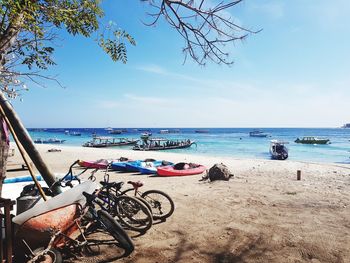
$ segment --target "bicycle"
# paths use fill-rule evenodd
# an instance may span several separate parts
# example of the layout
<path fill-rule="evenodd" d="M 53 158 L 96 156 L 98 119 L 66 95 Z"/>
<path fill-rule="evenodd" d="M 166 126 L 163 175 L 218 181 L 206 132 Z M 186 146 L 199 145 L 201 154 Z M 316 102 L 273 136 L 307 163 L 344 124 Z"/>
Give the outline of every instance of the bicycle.
<path fill-rule="evenodd" d="M 153 217 L 150 209 L 140 199 L 130 196 L 120 194 L 120 190 L 124 182 L 109 182 L 108 168 L 107 167 L 104 177 L 104 181 L 99 182 L 102 186 L 97 197 L 99 198 L 99 203 L 100 208 L 109 213 L 113 216 L 118 218 L 125 226 L 132 230 L 144 232 L 150 229 L 153 224 Z M 89 178 L 89 179 L 93 181 L 97 180 L 93 172 Z"/>
<path fill-rule="evenodd" d="M 164 192 L 159 190 L 150 190 L 143 192 L 139 191 L 139 188 L 143 186 L 143 182 L 138 182 L 128 181 L 127 183 L 132 185 L 132 188 L 124 190 L 119 194 L 124 195 L 128 195 L 133 194 L 131 195 L 140 199 L 138 200 L 143 200 L 143 203 L 147 205 L 152 212 L 154 220 L 160 220 L 164 221 L 174 213 L 175 207 L 174 203 L 170 196 Z"/>

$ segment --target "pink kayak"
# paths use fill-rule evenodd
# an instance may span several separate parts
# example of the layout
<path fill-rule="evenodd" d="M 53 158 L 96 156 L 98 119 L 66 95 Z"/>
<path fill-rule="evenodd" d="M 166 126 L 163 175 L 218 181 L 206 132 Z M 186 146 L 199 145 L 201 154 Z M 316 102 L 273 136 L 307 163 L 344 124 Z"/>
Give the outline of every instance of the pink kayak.
<path fill-rule="evenodd" d="M 83 167 L 90 168 L 106 169 L 108 165 L 111 161 L 112 160 L 103 159 L 99 159 L 101 160 L 91 161 L 86 161 L 80 160 L 78 164 Z"/>
<path fill-rule="evenodd" d="M 106 169 L 108 165 L 109 165 L 112 163 L 124 161 L 131 161 L 133 160 L 126 158 L 122 157 L 118 159 L 101 159 L 94 161 L 86 161 L 80 160 L 78 163 L 80 166 L 88 168 L 101 169 Z"/>
<path fill-rule="evenodd" d="M 202 165 L 194 164 L 185 164 L 183 168 L 182 166 L 182 169 L 177 169 L 176 165 L 172 166 L 162 166 L 157 168 L 157 174 L 160 176 L 166 177 L 171 176 L 184 176 L 195 175 L 203 173 L 206 169 L 206 167 Z"/>

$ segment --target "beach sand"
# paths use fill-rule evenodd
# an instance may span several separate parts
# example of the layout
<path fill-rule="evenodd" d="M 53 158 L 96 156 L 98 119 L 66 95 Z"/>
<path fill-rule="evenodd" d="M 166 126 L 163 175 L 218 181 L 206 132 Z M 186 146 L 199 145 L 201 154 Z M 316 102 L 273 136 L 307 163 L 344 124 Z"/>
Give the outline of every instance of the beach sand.
<path fill-rule="evenodd" d="M 111 247 L 102 247 L 102 254 L 94 257 L 80 258 L 75 262 L 200 262 L 350 262 L 350 165 L 283 161 L 241 159 L 188 155 L 163 152 L 138 152 L 129 150 L 107 149 L 95 149 L 79 147 L 37 145 L 38 149 L 49 166 L 56 173 L 65 173 L 71 163 L 78 159 L 93 160 L 104 158 L 118 158 L 122 156 L 137 159 L 152 158 L 178 162 L 183 161 L 204 164 L 209 168 L 216 163 L 225 163 L 235 175 L 230 181 L 200 182 L 201 175 L 194 176 L 165 178 L 110 172 L 111 179 L 118 181 L 141 180 L 144 184 L 143 189 L 158 189 L 167 192 L 174 200 L 176 208 L 174 214 L 164 222 L 154 225 L 146 234 L 138 236 L 138 232 L 127 232 L 134 238 L 135 250 L 129 257 L 118 259 L 118 253 Z M 10 158 L 9 170 L 23 163 L 17 149 L 15 156 Z M 28 171 L 8 172 L 8 177 L 29 174 Z M 302 179 L 297 182 L 296 177 L 297 170 L 302 170 Z M 51 148 L 60 148 L 61 152 L 46 152 Z M 103 173 L 99 171 L 98 176 L 102 179 Z"/>

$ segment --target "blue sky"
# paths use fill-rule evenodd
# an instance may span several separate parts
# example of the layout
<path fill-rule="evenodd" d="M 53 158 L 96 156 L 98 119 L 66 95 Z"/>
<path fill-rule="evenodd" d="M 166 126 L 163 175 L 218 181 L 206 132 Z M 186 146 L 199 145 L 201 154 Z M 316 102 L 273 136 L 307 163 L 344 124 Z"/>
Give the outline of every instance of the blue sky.
<path fill-rule="evenodd" d="M 29 91 L 21 94 L 23 101 L 13 101 L 13 105 L 27 127 L 233 127 L 337 127 L 346 122 L 350 122 L 350 42 L 350 0 L 324 0 L 246 0 L 240 5 L 229 10 L 239 23 L 252 29 L 264 29 L 260 33 L 249 37 L 243 42 L 238 42 L 229 49 L 235 62 L 231 67 L 209 63 L 204 68 L 188 60 L 183 66 L 184 57 L 182 53 L 183 39 L 162 20 L 154 27 L 145 27 L 141 21 L 148 21 L 146 14 L 147 6 L 137 1 L 119 1 L 105 0 L 106 20 L 112 19 L 122 28 L 127 30 L 136 40 L 137 46 L 128 48 L 128 64 L 114 63 L 104 54 L 93 40 L 80 37 L 72 37 L 62 32 L 60 36 L 63 40 L 56 49 L 55 60 L 59 65 L 52 68 L 49 74 L 57 74 L 65 89 L 48 82 L 46 89 L 28 83 Z"/>

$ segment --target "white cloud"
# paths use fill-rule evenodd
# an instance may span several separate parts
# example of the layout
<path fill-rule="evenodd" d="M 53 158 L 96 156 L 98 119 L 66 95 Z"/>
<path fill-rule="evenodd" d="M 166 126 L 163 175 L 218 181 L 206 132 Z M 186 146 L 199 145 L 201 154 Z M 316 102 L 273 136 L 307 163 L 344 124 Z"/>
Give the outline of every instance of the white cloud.
<path fill-rule="evenodd" d="M 165 69 L 157 65 L 151 64 L 149 65 L 145 65 L 137 67 L 137 69 L 148 72 L 162 75 L 167 75 L 168 73 Z"/>
<path fill-rule="evenodd" d="M 125 94 L 124 97 L 127 100 L 131 103 L 132 102 L 140 103 L 148 105 L 159 106 L 166 106 L 170 103 L 168 99 L 159 97 L 151 96 L 141 96 L 130 94 Z"/>

